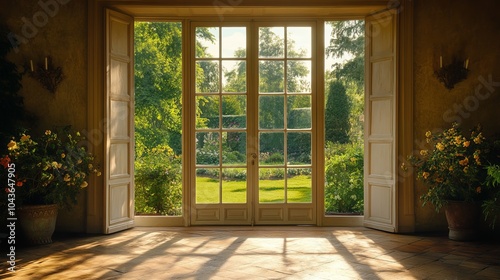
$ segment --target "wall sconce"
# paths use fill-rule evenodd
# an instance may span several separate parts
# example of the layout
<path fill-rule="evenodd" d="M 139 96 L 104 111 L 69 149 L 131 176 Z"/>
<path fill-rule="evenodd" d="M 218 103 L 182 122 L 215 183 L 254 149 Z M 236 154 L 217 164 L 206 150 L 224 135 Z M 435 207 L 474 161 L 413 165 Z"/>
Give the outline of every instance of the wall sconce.
<path fill-rule="evenodd" d="M 52 60 L 50 56 L 45 58 L 44 64 L 40 64 L 34 65 L 32 60 L 30 60 L 29 67 L 25 67 L 25 69 L 29 69 L 28 74 L 33 78 L 39 81 L 43 87 L 52 93 L 55 93 L 58 86 L 63 79 L 64 78 L 61 67 L 56 68 L 52 67 Z"/>
<path fill-rule="evenodd" d="M 469 58 L 464 61 L 454 59 L 452 63 L 447 65 L 443 67 L 442 56 L 440 56 L 440 66 L 439 70 L 435 71 L 435 75 L 440 82 L 443 83 L 446 88 L 450 90 L 455 87 L 454 85 L 463 80 L 467 78 L 468 72 L 468 68 Z"/>

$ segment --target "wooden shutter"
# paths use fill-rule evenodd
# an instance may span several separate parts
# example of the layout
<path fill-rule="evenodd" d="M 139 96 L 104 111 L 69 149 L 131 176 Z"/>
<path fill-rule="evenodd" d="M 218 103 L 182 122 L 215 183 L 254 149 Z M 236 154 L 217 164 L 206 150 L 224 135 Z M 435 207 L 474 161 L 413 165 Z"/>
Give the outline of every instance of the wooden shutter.
<path fill-rule="evenodd" d="M 106 126 L 106 132 L 105 136 L 107 167 L 105 173 L 105 211 L 105 233 L 111 233 L 130 228 L 134 225 L 134 115 L 133 48 L 133 30 L 134 22 L 132 17 L 110 10 L 106 10 L 106 74 L 105 95 L 106 104 L 104 111 Z"/>
<path fill-rule="evenodd" d="M 396 186 L 397 179 L 396 130 L 396 99 L 397 95 L 396 90 L 396 26 L 397 13 L 389 11 L 370 16 L 366 20 L 366 58 L 365 133 L 365 150 L 364 193 L 365 201 L 364 226 L 391 232 L 397 231 L 396 208 L 397 191 Z"/>

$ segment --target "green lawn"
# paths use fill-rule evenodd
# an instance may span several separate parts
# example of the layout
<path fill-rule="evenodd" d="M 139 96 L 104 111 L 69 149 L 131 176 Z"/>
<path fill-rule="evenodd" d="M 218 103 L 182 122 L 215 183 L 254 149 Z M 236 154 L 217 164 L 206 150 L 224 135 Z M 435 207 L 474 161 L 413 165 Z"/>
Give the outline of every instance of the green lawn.
<path fill-rule="evenodd" d="M 311 177 L 308 175 L 300 175 L 288 178 L 288 202 L 293 203 L 306 203 L 312 201 Z M 196 181 L 196 203 L 219 203 L 219 180 L 208 177 L 197 176 Z M 260 203 L 284 202 L 285 198 L 285 179 L 278 180 L 260 180 L 259 185 L 259 189 Z M 242 180 L 222 180 L 222 203 L 246 203 L 246 198 L 247 194 L 246 187 L 246 181 Z"/>

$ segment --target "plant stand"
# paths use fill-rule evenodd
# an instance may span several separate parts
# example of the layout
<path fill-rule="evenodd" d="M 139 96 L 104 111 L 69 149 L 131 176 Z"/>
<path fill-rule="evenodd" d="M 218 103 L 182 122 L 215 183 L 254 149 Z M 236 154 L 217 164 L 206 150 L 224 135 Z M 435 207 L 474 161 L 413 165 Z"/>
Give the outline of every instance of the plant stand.
<path fill-rule="evenodd" d="M 50 205 L 25 205 L 18 210 L 19 216 L 18 220 L 22 231 L 28 243 L 32 245 L 39 245 L 53 243 L 51 238 L 54 231 L 57 218 L 58 207 L 55 203 Z"/>
<path fill-rule="evenodd" d="M 471 241 L 477 239 L 479 235 L 479 223 L 481 212 L 480 205 L 476 203 L 471 202 L 455 201 L 448 201 L 445 207 L 444 206 L 449 229 L 449 239 L 457 241 Z"/>

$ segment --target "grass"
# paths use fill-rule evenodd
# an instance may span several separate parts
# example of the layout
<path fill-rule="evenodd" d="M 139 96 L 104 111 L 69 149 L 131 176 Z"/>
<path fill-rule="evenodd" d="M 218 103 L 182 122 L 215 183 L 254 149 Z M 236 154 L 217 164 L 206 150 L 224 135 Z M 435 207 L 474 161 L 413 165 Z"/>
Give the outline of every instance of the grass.
<path fill-rule="evenodd" d="M 305 203 L 312 202 L 311 176 L 307 175 L 300 175 L 291 177 L 287 179 L 288 189 L 288 203 Z M 276 180 L 268 179 L 259 181 L 259 203 L 285 203 L 285 179 L 280 179 Z M 219 203 L 220 188 L 219 187 L 219 180 L 208 177 L 197 176 L 196 181 L 196 203 Z M 222 203 L 246 203 L 247 192 L 245 180 L 222 180 Z"/>

